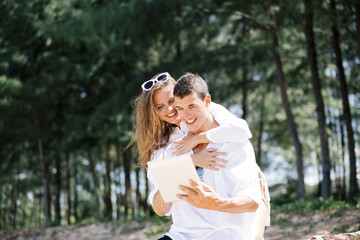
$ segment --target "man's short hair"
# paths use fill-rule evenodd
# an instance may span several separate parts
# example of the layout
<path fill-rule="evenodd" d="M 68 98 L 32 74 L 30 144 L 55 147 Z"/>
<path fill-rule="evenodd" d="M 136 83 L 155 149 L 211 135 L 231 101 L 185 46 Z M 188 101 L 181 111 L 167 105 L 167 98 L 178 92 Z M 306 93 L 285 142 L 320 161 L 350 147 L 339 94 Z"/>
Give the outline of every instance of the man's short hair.
<path fill-rule="evenodd" d="M 190 73 L 186 73 L 178 79 L 176 84 L 174 87 L 174 96 L 181 98 L 183 98 L 191 94 L 196 93 L 199 97 L 200 99 L 204 100 L 206 95 L 209 94 L 208 87 L 206 83 L 203 78 L 202 79 L 199 75 Z"/>

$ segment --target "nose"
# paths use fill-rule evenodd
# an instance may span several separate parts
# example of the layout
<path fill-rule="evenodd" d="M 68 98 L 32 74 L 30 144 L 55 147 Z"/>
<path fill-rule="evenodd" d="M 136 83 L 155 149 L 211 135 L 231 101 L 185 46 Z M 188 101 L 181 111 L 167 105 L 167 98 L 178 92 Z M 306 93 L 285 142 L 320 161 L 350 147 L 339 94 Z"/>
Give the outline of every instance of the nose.
<path fill-rule="evenodd" d="M 168 108 L 168 110 L 172 111 L 173 109 L 172 105 L 169 105 Z"/>

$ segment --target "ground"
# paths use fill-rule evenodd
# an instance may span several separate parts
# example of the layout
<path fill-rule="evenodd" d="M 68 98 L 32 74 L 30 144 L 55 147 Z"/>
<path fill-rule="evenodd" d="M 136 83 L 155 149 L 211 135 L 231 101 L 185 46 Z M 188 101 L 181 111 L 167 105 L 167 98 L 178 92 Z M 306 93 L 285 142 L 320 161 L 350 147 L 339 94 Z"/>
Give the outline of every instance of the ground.
<path fill-rule="evenodd" d="M 265 236 L 265 240 L 275 240 L 279 239 L 283 240 L 332 239 L 346 239 L 350 240 L 355 239 L 360 240 L 360 209 L 338 209 L 319 212 L 307 211 L 290 212 L 286 213 L 272 212 L 272 226 L 266 229 Z M 133 221 L 126 223 L 120 223 L 116 222 L 108 223 L 101 223 L 82 226 L 75 225 L 49 228 L 45 229 L 40 228 L 32 229 L 26 229 L 17 231 L 9 232 L 0 231 L 0 239 L 13 240 L 21 240 L 25 239 L 30 240 L 43 240 L 47 239 L 54 240 L 98 240 L 102 239 L 133 240 L 151 240 L 159 238 L 170 227 L 170 222 L 163 223 L 147 221 Z M 345 233 L 353 232 L 353 236 L 337 235 L 333 236 L 328 234 Z M 315 235 L 329 235 L 324 238 L 319 236 L 315 238 Z"/>

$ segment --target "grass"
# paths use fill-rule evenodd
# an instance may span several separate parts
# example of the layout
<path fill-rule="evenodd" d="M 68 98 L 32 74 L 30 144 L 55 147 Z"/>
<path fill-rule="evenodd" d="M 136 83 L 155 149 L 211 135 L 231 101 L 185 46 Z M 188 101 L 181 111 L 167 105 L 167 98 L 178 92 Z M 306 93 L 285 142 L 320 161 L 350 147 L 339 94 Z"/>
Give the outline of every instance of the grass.
<path fill-rule="evenodd" d="M 135 231 L 142 229 L 144 229 L 147 225 L 147 223 L 151 222 L 153 226 L 148 228 L 147 229 L 144 233 L 146 236 L 150 236 L 155 235 L 161 232 L 163 232 L 167 230 L 166 224 L 170 219 L 170 217 L 161 217 L 157 215 L 153 215 L 155 216 L 138 216 L 133 219 L 122 221 L 122 228 L 121 232 L 124 233 Z M 133 224 L 136 223 L 135 225 Z"/>
<path fill-rule="evenodd" d="M 344 224 L 346 225 L 341 225 L 343 226 L 333 228 L 332 232 L 335 233 L 343 233 L 347 231 L 350 227 L 348 224 Z"/>
<path fill-rule="evenodd" d="M 325 200 L 321 198 L 311 198 L 304 201 L 295 201 L 287 203 L 277 204 L 272 203 L 271 207 L 273 212 L 271 222 L 272 226 L 277 225 L 276 227 L 281 229 L 284 232 L 281 232 L 282 236 L 286 238 L 286 234 L 290 234 L 292 236 L 296 236 L 294 239 L 302 235 L 309 235 L 321 231 L 326 231 L 334 234 L 347 232 L 360 231 L 360 225 L 354 221 L 356 220 L 345 221 L 346 214 L 348 214 L 354 211 L 358 212 L 360 208 L 360 204 L 356 205 L 349 204 L 343 201 L 338 201 L 331 198 Z"/>
<path fill-rule="evenodd" d="M 163 224 L 156 224 L 156 225 L 152 227 L 147 229 L 144 233 L 147 237 L 150 237 L 156 235 L 160 233 L 164 233 L 168 231 L 170 227 L 169 225 Z"/>
<path fill-rule="evenodd" d="M 286 203 L 279 206 L 280 205 L 272 205 L 271 208 L 280 212 L 291 212 L 303 210 L 312 211 L 322 211 L 335 209 L 358 208 L 360 207 L 358 206 L 350 205 L 350 204 L 343 202 L 345 201 L 340 201 L 334 200 L 330 198 L 326 200 L 324 200 L 321 198 L 312 198 L 314 199 L 310 199 L 303 201 L 295 201 L 290 203 Z M 340 210 L 333 214 L 339 214 L 337 215 L 341 216 L 341 212 Z"/>

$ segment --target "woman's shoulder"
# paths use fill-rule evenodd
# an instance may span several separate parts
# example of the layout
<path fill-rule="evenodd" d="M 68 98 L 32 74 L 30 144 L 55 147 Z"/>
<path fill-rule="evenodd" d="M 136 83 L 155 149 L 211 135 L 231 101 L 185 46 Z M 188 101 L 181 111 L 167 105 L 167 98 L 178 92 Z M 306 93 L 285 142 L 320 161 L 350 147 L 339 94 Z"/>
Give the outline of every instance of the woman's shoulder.
<path fill-rule="evenodd" d="M 170 135 L 169 142 L 170 144 L 173 141 L 177 140 L 185 136 L 185 133 L 178 127 L 176 127 Z"/>

